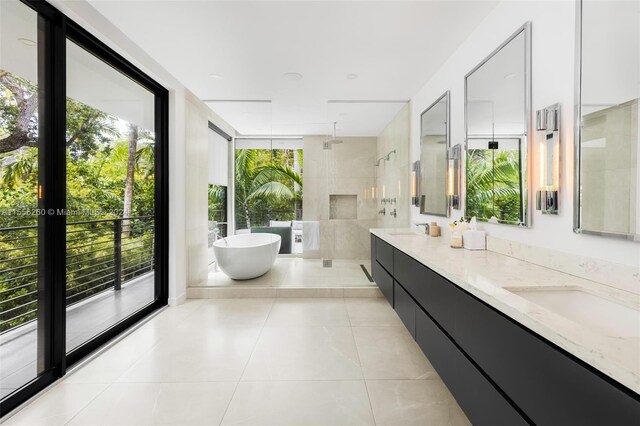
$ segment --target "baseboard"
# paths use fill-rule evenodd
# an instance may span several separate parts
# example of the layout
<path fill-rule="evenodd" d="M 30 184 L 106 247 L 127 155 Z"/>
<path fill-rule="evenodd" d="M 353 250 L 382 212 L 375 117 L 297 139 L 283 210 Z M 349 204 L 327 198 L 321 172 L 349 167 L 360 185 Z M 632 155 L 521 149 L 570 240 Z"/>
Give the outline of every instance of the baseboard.
<path fill-rule="evenodd" d="M 183 293 L 177 297 L 172 298 L 168 298 L 168 302 L 169 306 L 175 306 L 179 305 L 183 303 L 187 300 L 187 292 Z"/>

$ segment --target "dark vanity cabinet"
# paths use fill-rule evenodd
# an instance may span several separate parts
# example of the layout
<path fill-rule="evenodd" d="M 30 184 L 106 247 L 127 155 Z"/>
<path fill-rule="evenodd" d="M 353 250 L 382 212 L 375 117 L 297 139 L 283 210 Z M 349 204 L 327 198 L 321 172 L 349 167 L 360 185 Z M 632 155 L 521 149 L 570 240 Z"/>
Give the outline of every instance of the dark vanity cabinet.
<path fill-rule="evenodd" d="M 640 397 L 636 394 L 485 303 L 386 242 L 372 235 L 372 276 L 385 296 L 474 425 L 509 425 L 530 424 L 553 425 L 640 425 Z"/>

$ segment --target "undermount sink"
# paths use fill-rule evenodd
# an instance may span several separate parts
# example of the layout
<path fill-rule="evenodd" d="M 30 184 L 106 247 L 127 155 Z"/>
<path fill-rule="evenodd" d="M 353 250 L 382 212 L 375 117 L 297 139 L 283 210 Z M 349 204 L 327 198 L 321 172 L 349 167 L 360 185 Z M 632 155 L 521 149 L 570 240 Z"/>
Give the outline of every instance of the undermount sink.
<path fill-rule="evenodd" d="M 613 301 L 595 295 L 579 289 L 553 289 L 507 288 L 507 290 L 555 313 L 602 334 L 615 337 L 633 337 L 640 338 L 640 311 Z"/>

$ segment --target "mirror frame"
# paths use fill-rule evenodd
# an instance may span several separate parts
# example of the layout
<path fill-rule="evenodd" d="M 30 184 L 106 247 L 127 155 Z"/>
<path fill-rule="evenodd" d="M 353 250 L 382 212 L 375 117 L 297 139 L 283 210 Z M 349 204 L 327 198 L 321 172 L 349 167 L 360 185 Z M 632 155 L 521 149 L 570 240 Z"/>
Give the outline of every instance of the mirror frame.
<path fill-rule="evenodd" d="M 479 69 L 519 35 L 524 33 L 525 41 L 524 57 L 525 61 L 525 76 L 524 87 L 525 95 L 524 99 L 525 107 L 525 122 L 526 132 L 523 138 L 521 150 L 521 159 L 524 152 L 527 155 L 525 161 L 521 161 L 521 180 L 520 185 L 522 189 L 522 203 L 520 208 L 522 219 L 519 223 L 503 222 L 498 222 L 501 224 L 530 228 L 532 224 L 531 221 L 531 213 L 529 167 L 531 160 L 531 144 L 529 140 L 533 134 L 532 107 L 532 92 L 531 83 L 532 79 L 531 40 L 531 21 L 527 21 L 469 72 L 464 76 L 464 105 L 465 125 L 464 148 L 465 153 L 464 164 L 464 197 L 465 203 L 464 207 L 465 217 L 467 212 L 467 159 L 468 141 L 469 137 L 468 132 L 468 105 L 467 101 L 468 89 L 468 79 L 473 73 Z M 487 220 L 478 218 L 479 221 L 488 222 Z"/>
<path fill-rule="evenodd" d="M 422 116 L 444 99 L 446 102 L 445 115 L 446 115 L 445 119 L 446 137 L 445 178 L 445 193 L 447 209 L 445 214 L 422 211 L 422 208 L 419 204 L 419 213 L 423 215 L 427 215 L 443 217 L 451 217 L 451 209 L 449 197 L 447 193 L 447 189 L 449 184 L 449 175 L 448 171 L 450 155 L 449 157 L 450 143 L 450 91 L 447 90 L 424 110 L 420 115 L 420 148 L 422 147 Z M 419 200 L 421 197 L 422 186 L 420 181 L 420 193 L 418 194 Z M 422 164 L 422 149 L 420 149 L 420 163 Z M 420 178 L 422 181 L 422 176 Z"/>
<path fill-rule="evenodd" d="M 635 241 L 640 242 L 640 234 L 630 234 L 588 230 L 581 228 L 581 199 L 580 194 L 581 178 L 581 152 L 582 130 L 582 49 L 582 4 L 583 0 L 577 0 L 576 2 L 575 67 L 574 110 L 574 169 L 573 196 L 574 200 L 573 205 L 573 232 L 579 234 L 586 234 Z"/>

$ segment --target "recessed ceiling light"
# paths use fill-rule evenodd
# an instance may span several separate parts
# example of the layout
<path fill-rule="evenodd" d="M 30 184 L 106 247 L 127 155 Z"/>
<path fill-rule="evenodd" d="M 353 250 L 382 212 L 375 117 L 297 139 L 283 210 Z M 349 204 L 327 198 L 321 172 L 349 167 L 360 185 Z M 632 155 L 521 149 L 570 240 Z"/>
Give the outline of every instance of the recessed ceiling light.
<path fill-rule="evenodd" d="M 348 116 L 348 113 L 346 112 L 340 112 L 339 115 L 340 117 L 344 117 Z"/>
<path fill-rule="evenodd" d="M 18 41 L 23 44 L 31 47 L 36 46 L 37 43 L 34 41 L 30 39 L 24 38 L 18 38 Z"/>
<path fill-rule="evenodd" d="M 358 78 L 358 75 L 353 73 L 351 73 L 346 75 L 346 78 L 350 80 L 353 80 Z"/>
<path fill-rule="evenodd" d="M 292 81 L 300 81 L 303 77 L 303 75 L 297 72 L 286 72 L 288 73 L 284 73 L 282 76 L 285 80 Z"/>
<path fill-rule="evenodd" d="M 507 80 L 512 79 L 518 76 L 520 74 L 516 73 L 509 73 L 504 76 L 504 80 L 505 79 Z"/>
<path fill-rule="evenodd" d="M 216 73 L 212 73 L 211 75 L 210 73 L 210 77 L 214 79 L 218 80 L 222 79 L 222 76 L 221 75 Z"/>

